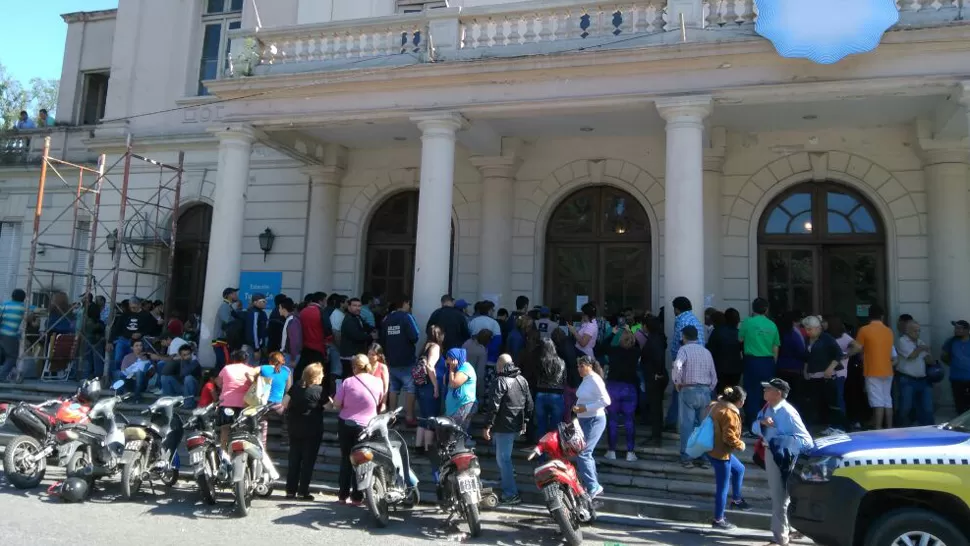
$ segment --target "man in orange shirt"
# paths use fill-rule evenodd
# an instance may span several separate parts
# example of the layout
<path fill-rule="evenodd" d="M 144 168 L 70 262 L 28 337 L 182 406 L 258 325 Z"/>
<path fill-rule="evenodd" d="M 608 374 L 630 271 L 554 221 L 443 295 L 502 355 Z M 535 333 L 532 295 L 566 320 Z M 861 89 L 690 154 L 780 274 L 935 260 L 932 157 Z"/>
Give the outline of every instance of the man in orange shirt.
<path fill-rule="evenodd" d="M 859 329 L 855 340 L 856 352 L 861 349 L 863 356 L 863 370 L 867 395 L 873 412 L 873 429 L 893 428 L 892 393 L 894 349 L 894 332 L 882 322 L 885 314 L 880 305 L 874 304 L 869 307 L 869 324 Z"/>

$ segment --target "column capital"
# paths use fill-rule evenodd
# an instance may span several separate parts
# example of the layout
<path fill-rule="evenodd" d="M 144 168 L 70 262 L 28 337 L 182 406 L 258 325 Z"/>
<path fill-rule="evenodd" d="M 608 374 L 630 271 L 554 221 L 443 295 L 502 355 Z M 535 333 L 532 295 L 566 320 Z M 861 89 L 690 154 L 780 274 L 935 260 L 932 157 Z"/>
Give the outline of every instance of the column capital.
<path fill-rule="evenodd" d="M 970 149 L 966 146 L 940 146 L 936 147 L 923 148 L 920 152 L 920 156 L 924 167 L 941 164 L 953 163 L 970 164 Z"/>
<path fill-rule="evenodd" d="M 701 122 L 712 112 L 713 104 L 712 97 L 708 95 L 702 96 L 691 96 L 669 97 L 660 98 L 654 101 L 659 114 L 668 122 L 683 121 Z"/>
<path fill-rule="evenodd" d="M 245 124 L 232 124 L 234 125 L 220 126 L 208 129 L 213 134 L 219 139 L 220 143 L 236 143 L 250 145 L 256 138 L 256 133 L 252 126 Z"/>
<path fill-rule="evenodd" d="M 300 172 L 310 177 L 312 186 L 322 186 L 329 185 L 338 186 L 345 172 L 344 168 L 340 166 L 310 165 L 300 169 Z"/>
<path fill-rule="evenodd" d="M 470 125 L 469 121 L 460 113 L 452 111 L 447 111 L 443 112 L 427 112 L 414 114 L 410 118 L 412 122 L 416 123 L 424 135 L 434 134 L 445 135 L 453 135 L 458 131 L 465 128 Z"/>
<path fill-rule="evenodd" d="M 512 178 L 521 162 L 519 159 L 513 156 L 475 156 L 470 158 L 470 163 L 477 168 L 485 179 L 496 178 Z"/>

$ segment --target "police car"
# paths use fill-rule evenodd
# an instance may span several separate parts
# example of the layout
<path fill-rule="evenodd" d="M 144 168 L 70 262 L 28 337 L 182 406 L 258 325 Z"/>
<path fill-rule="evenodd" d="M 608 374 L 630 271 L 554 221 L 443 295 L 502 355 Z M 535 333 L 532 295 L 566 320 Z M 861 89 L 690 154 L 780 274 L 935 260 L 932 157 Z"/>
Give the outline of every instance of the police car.
<path fill-rule="evenodd" d="M 791 499 L 790 525 L 823 546 L 970 546 L 970 411 L 945 425 L 844 434 L 819 438 L 814 449 L 800 457 L 789 483 Z"/>

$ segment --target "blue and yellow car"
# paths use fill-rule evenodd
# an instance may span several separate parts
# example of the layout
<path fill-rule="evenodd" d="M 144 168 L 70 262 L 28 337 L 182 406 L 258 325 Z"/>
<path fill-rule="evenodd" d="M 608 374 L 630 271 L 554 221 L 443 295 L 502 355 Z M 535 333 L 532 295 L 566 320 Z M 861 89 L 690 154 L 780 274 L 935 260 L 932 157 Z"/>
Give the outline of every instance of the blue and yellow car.
<path fill-rule="evenodd" d="M 815 448 L 799 458 L 790 481 L 790 525 L 823 546 L 970 546 L 970 411 L 945 425 L 844 434 L 817 439 Z"/>

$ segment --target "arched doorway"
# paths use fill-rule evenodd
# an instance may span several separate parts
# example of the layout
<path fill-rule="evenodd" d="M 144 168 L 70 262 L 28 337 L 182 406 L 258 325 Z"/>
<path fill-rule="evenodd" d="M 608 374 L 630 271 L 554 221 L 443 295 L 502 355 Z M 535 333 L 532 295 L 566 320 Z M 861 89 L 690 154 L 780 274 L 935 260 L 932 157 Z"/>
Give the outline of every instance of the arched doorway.
<path fill-rule="evenodd" d="M 413 279 L 414 271 L 418 212 L 419 192 L 415 190 L 408 190 L 393 195 L 385 200 L 373 214 L 368 224 L 365 260 L 364 290 L 390 301 L 402 296 L 413 296 Z M 449 291 L 451 291 L 453 267 L 452 252 L 449 251 Z M 452 225 L 450 247 L 453 252 L 454 246 L 454 226 Z M 441 212 L 450 215 L 451 210 Z"/>
<path fill-rule="evenodd" d="M 650 296 L 651 238 L 649 221 L 645 210 L 633 196 L 617 188 L 603 185 L 584 188 L 569 195 L 554 210 L 546 230 L 545 285 L 544 303 L 567 315 L 577 310 L 577 304 L 587 299 L 595 303 L 605 315 L 615 314 L 626 307 L 642 310 L 650 309 Z"/>
<path fill-rule="evenodd" d="M 869 305 L 876 303 L 886 306 L 886 278 L 885 231 L 876 209 L 858 192 L 839 184 L 811 182 L 793 187 L 775 199 L 767 208 L 761 219 L 759 229 L 759 265 L 760 293 L 769 299 L 772 314 L 777 315 L 787 310 L 798 310 L 806 313 L 839 314 L 849 325 L 857 325 L 866 320 Z"/>
<path fill-rule="evenodd" d="M 173 274 L 169 291 L 170 309 L 177 311 L 184 320 L 190 313 L 201 313 L 206 275 L 206 268 L 213 209 L 209 204 L 197 204 L 189 207 L 180 214 L 177 227 Z"/>

